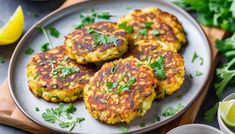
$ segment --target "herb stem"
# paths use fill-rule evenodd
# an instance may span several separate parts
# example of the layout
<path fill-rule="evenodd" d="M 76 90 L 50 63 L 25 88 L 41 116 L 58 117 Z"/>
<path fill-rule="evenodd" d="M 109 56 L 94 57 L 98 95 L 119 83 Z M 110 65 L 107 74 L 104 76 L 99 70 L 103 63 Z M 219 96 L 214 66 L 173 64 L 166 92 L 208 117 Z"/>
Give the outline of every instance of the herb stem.
<path fill-rule="evenodd" d="M 48 42 L 52 49 L 53 47 L 52 43 L 49 37 L 47 32 L 44 27 L 38 25 L 38 26 L 35 27 L 38 28 L 40 30 L 41 30 Z"/>

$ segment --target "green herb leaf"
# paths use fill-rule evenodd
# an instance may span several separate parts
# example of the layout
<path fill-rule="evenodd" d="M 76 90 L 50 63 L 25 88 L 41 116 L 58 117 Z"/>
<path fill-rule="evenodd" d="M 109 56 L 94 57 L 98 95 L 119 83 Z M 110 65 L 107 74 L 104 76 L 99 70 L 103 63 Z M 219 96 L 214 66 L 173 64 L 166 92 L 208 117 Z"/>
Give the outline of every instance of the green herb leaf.
<path fill-rule="evenodd" d="M 193 56 L 191 63 L 193 63 L 198 57 L 197 53 L 195 52 L 194 51 Z"/>
<path fill-rule="evenodd" d="M 54 27 L 50 26 L 46 28 L 50 33 L 51 36 L 58 38 L 60 34 L 60 32 Z"/>
<path fill-rule="evenodd" d="M 160 116 L 156 116 L 154 119 L 154 123 L 161 121 L 160 120 Z"/>
<path fill-rule="evenodd" d="M 141 123 L 138 125 L 142 128 L 145 127 L 145 123 Z"/>
<path fill-rule="evenodd" d="M 164 57 L 160 56 L 155 60 L 157 61 L 154 61 L 154 62 L 150 64 L 150 67 L 155 71 L 155 75 L 161 80 L 165 79 L 166 77 L 165 71 L 164 68 Z"/>
<path fill-rule="evenodd" d="M 46 113 L 45 111 L 42 115 L 42 118 L 46 121 L 52 123 L 54 123 L 58 120 L 56 114 L 54 114 L 54 110 L 52 109 L 46 109 Z"/>
<path fill-rule="evenodd" d="M 218 110 L 219 104 L 220 103 L 216 103 L 214 106 L 207 111 L 205 112 L 204 117 L 203 119 L 208 122 L 212 122 L 214 119 Z"/>
<path fill-rule="evenodd" d="M 202 76 L 204 74 L 202 72 L 198 71 L 197 70 L 195 76 Z"/>
<path fill-rule="evenodd" d="M 40 110 L 37 106 L 35 109 L 36 112 L 40 111 Z"/>
<path fill-rule="evenodd" d="M 114 82 L 107 82 L 106 85 L 108 89 L 108 91 L 113 91 L 111 90 L 118 87 L 118 83 L 116 82 L 112 83 Z"/>
<path fill-rule="evenodd" d="M 145 22 L 145 27 L 146 29 L 151 28 L 151 26 L 155 23 L 151 21 L 148 22 Z"/>
<path fill-rule="evenodd" d="M 180 103 L 179 103 L 176 108 L 170 107 L 169 107 L 166 109 L 165 110 L 162 114 L 162 116 L 168 117 L 166 116 L 172 116 L 176 114 L 181 110 L 183 109 L 181 108 L 185 107 Z"/>
<path fill-rule="evenodd" d="M 58 69 L 62 70 L 61 71 L 61 73 L 60 77 L 62 77 L 62 78 L 66 76 L 71 74 L 78 73 L 80 72 L 80 68 L 70 67 L 62 67 Z"/>
<path fill-rule="evenodd" d="M 114 74 L 117 70 L 117 66 L 113 66 L 111 69 L 111 73 Z"/>
<path fill-rule="evenodd" d="M 123 29 L 129 33 L 133 33 L 134 32 L 134 28 L 132 26 L 128 26 L 128 23 L 126 21 L 122 23 L 117 26 L 122 29 Z"/>
<path fill-rule="evenodd" d="M 112 17 L 114 16 L 112 15 L 108 12 L 102 12 L 98 14 L 97 17 L 101 19 L 106 19 L 107 20 L 111 18 Z"/>
<path fill-rule="evenodd" d="M 71 103 L 69 104 L 68 104 L 64 111 L 65 112 L 69 114 L 73 113 L 77 110 L 75 106 Z"/>
<path fill-rule="evenodd" d="M 126 126 L 123 125 L 119 127 L 119 130 L 123 132 L 128 132 L 129 128 Z"/>
<path fill-rule="evenodd" d="M 118 89 L 117 91 L 116 89 L 116 93 L 119 94 L 123 91 L 129 91 L 129 86 L 133 85 L 136 81 L 136 78 L 135 77 L 131 77 L 127 82 L 128 83 L 124 83 L 126 84 L 120 86 Z"/>
<path fill-rule="evenodd" d="M 118 44 L 116 44 L 118 40 L 118 38 L 112 36 L 104 35 L 104 34 L 99 32 L 95 30 L 90 28 L 89 30 L 88 28 L 88 33 L 94 33 L 93 37 L 94 39 L 94 43 L 92 44 L 96 46 L 99 45 L 105 45 L 114 44 L 115 46 Z"/>
<path fill-rule="evenodd" d="M 152 30 L 152 34 L 157 37 L 160 33 L 158 30 Z"/>
<path fill-rule="evenodd" d="M 37 29 L 42 32 L 47 40 L 47 41 L 50 45 L 52 49 L 53 47 L 51 41 L 47 32 L 45 28 L 39 25 L 37 25 L 36 28 Z"/>
<path fill-rule="evenodd" d="M 139 32 L 139 34 L 145 37 L 147 37 L 147 29 L 145 27 L 144 29 L 140 29 Z"/>
<path fill-rule="evenodd" d="M 34 53 L 34 49 L 33 49 L 29 47 L 28 47 L 25 52 L 25 54 L 30 55 L 32 55 Z"/>
<path fill-rule="evenodd" d="M 41 51 L 44 52 L 48 51 L 49 49 L 49 43 L 44 43 L 41 47 Z"/>
<path fill-rule="evenodd" d="M 5 61 L 4 57 L 0 56 L 0 63 L 5 63 Z"/>

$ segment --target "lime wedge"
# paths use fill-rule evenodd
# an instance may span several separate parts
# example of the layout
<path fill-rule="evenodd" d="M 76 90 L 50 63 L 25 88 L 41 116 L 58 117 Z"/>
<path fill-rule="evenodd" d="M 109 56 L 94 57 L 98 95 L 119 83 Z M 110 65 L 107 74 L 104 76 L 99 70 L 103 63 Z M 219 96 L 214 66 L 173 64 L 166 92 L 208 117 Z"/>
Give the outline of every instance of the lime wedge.
<path fill-rule="evenodd" d="M 18 40 L 22 34 L 24 27 L 24 14 L 22 9 L 21 6 L 18 6 L 18 7 L 14 13 L 5 25 L 1 28 L 0 29 L 0 45 L 6 45 L 11 44 Z"/>
<path fill-rule="evenodd" d="M 224 122 L 224 123 L 230 127 L 235 128 L 235 100 L 231 100 L 229 101 L 224 101 L 219 103 L 219 108 L 221 115 L 221 117 Z"/>

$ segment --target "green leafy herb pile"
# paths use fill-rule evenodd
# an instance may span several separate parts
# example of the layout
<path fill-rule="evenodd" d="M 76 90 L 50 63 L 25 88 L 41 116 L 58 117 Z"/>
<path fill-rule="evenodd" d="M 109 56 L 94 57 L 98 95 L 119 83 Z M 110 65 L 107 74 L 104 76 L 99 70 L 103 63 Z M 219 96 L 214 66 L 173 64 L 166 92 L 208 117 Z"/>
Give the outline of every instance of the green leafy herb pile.
<path fill-rule="evenodd" d="M 61 128 L 71 128 L 68 130 L 72 131 L 75 126 L 85 120 L 86 119 L 82 117 L 78 117 L 74 118 L 72 114 L 77 110 L 75 106 L 72 104 L 65 105 L 62 103 L 60 103 L 58 107 L 54 108 L 46 109 L 46 111 L 42 113 L 42 118 L 46 121 L 50 123 L 55 123 L 57 122 Z M 34 109 L 38 112 L 40 111 L 38 107 Z"/>
<path fill-rule="evenodd" d="M 202 24 L 209 26 L 214 26 L 219 27 L 227 31 L 234 32 L 235 32 L 235 1 L 233 0 L 173 0 L 176 4 L 184 8 L 185 9 L 195 11 L 197 12 L 197 20 Z"/>
<path fill-rule="evenodd" d="M 216 46 L 219 52 L 223 54 L 226 59 L 226 63 L 225 63 L 217 68 L 216 71 L 217 80 L 214 86 L 215 86 L 216 91 L 216 95 L 220 98 L 224 90 L 229 84 L 234 82 L 233 77 L 234 79 L 235 73 L 235 19 L 235 0 L 173 0 L 173 2 L 187 10 L 196 11 L 197 15 L 197 20 L 202 24 L 209 26 L 213 26 L 221 28 L 226 31 L 228 32 L 232 32 L 233 34 L 232 36 L 223 40 L 217 40 L 216 42 Z M 215 105 L 204 114 L 204 119 L 209 122 L 213 121 L 214 118 L 216 114 L 218 107 L 218 103 L 215 104 Z"/>

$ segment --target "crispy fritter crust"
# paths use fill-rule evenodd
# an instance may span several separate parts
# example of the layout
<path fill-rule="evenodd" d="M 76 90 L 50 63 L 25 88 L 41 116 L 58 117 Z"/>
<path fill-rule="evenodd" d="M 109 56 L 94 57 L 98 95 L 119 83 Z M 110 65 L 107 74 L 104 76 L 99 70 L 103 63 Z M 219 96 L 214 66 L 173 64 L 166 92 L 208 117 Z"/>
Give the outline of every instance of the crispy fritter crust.
<path fill-rule="evenodd" d="M 127 43 L 128 35 L 124 30 L 117 27 L 116 23 L 108 22 L 97 22 L 77 30 L 67 35 L 65 41 L 67 51 L 68 50 L 70 58 L 75 59 L 79 63 L 84 64 L 89 63 L 100 62 L 109 60 L 120 57 L 126 52 L 128 47 Z M 95 46 L 93 45 L 95 37 L 91 34 L 88 33 L 87 29 L 88 29 L 91 28 L 103 33 L 105 35 L 112 36 L 118 39 L 116 43 L 117 44 L 108 44 Z"/>
<path fill-rule="evenodd" d="M 86 84 L 87 84 L 91 76 L 95 73 L 95 69 L 90 65 L 90 67 L 84 65 L 80 65 L 76 63 L 77 62 L 68 58 L 67 53 L 64 47 L 65 46 L 60 46 L 46 52 L 35 54 L 32 58 L 27 67 L 26 74 L 27 72 L 29 87 L 33 94 L 46 100 L 46 101 L 57 102 L 72 102 L 76 100 L 77 98 L 82 97 L 83 89 L 85 85 Z M 79 72 L 63 76 L 59 70 L 53 72 L 53 70 L 55 70 L 59 68 L 60 67 L 68 67 L 79 68 Z"/>
<path fill-rule="evenodd" d="M 130 38 L 132 42 L 134 41 L 143 39 L 158 40 L 162 41 L 166 43 L 177 51 L 181 48 L 181 45 L 186 43 L 186 39 L 182 25 L 175 16 L 169 13 L 162 11 L 158 8 L 146 8 L 144 9 L 139 9 L 132 11 L 127 15 L 119 19 L 118 24 L 125 22 L 130 26 L 133 26 L 134 30 L 135 31 L 131 34 Z M 150 22 L 154 23 L 150 26 L 152 27 L 147 28 L 147 36 L 144 36 L 139 33 L 141 29 L 145 29 L 145 24 L 146 22 Z M 157 30 L 160 34 L 156 36 L 153 34 L 153 30 Z"/>
<path fill-rule="evenodd" d="M 150 107 L 155 97 L 155 93 L 154 89 L 158 82 L 155 78 L 154 74 L 152 69 L 135 58 L 130 57 L 125 59 L 121 59 L 111 62 L 104 64 L 100 70 L 92 77 L 89 83 L 85 88 L 84 93 L 84 100 L 86 107 L 89 112 L 94 118 L 106 123 L 113 124 L 121 122 L 126 122 L 128 123 L 134 119 L 138 117 L 143 116 Z M 121 91 L 120 94 L 117 94 L 118 89 L 129 80 L 132 77 L 136 78 L 136 82 L 127 88 L 130 90 Z M 107 88 L 106 82 L 119 83 L 117 87 L 111 90 Z M 113 67 L 117 67 L 115 74 L 111 71 Z"/>
<path fill-rule="evenodd" d="M 157 88 L 156 89 L 156 98 L 161 99 L 165 98 L 166 95 L 170 95 L 179 90 L 183 83 L 185 74 L 184 61 L 183 57 L 179 54 L 170 50 L 169 48 L 165 47 L 164 43 L 162 43 L 159 41 L 144 40 L 140 40 L 134 44 L 132 44 L 128 47 L 130 48 L 126 56 L 133 56 L 137 58 L 142 61 L 147 62 L 145 63 L 150 64 L 154 62 L 160 56 L 164 57 L 164 68 L 166 76 L 166 79 L 162 80 L 159 79 L 159 83 Z"/>

